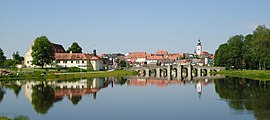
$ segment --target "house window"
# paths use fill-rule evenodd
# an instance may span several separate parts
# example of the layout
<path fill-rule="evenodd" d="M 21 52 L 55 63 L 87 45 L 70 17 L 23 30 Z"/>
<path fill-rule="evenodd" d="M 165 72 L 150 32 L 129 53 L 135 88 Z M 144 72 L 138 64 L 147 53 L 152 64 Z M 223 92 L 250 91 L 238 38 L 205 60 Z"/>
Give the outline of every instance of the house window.
<path fill-rule="evenodd" d="M 27 61 L 27 64 L 29 64 L 29 61 Z"/>
<path fill-rule="evenodd" d="M 73 63 L 73 61 L 70 62 Z"/>
<path fill-rule="evenodd" d="M 56 61 L 59 63 L 60 63 L 60 61 Z"/>
<path fill-rule="evenodd" d="M 84 60 L 82 60 L 82 63 L 84 63 Z"/>
<path fill-rule="evenodd" d="M 63 61 L 63 63 L 67 63 L 67 61 Z"/>
<path fill-rule="evenodd" d="M 78 60 L 75 62 L 78 64 L 81 62 Z"/>

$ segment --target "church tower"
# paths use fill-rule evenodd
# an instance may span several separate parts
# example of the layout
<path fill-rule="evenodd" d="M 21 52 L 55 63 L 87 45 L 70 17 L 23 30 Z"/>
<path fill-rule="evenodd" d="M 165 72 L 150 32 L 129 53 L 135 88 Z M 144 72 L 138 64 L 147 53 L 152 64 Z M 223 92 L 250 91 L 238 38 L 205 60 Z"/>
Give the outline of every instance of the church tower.
<path fill-rule="evenodd" d="M 199 39 L 197 44 L 196 53 L 198 55 L 200 55 L 202 51 L 202 47 L 200 39 Z"/>

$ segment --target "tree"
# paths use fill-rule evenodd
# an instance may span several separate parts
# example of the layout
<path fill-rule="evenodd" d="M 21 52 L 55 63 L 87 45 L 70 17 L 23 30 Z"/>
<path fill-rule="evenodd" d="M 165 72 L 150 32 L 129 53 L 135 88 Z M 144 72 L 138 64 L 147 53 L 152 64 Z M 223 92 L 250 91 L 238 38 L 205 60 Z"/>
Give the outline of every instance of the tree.
<path fill-rule="evenodd" d="M 242 51 L 243 59 L 243 68 L 248 69 L 253 69 L 254 64 L 255 65 L 253 60 L 251 59 L 253 59 L 251 53 L 252 44 L 251 46 L 252 38 L 253 35 L 249 34 L 250 35 L 245 36 L 245 40 L 244 40 L 242 49 L 243 53 Z"/>
<path fill-rule="evenodd" d="M 261 25 L 256 28 L 256 29 L 253 33 L 253 38 L 252 36 L 253 41 L 251 42 L 252 48 L 251 47 L 252 56 L 258 63 L 259 69 L 263 69 L 266 70 L 267 68 L 267 64 L 269 64 L 270 62 L 270 33 L 270 29 L 265 27 L 265 25 Z"/>
<path fill-rule="evenodd" d="M 75 53 L 82 53 L 82 48 L 77 44 L 79 43 L 73 42 L 71 46 L 71 47 L 68 48 L 67 52 L 73 51 L 71 52 Z"/>
<path fill-rule="evenodd" d="M 32 54 L 33 59 L 32 63 L 36 65 L 41 66 L 43 69 L 44 65 L 49 64 L 53 61 L 54 57 L 54 51 L 52 47 L 53 47 L 53 45 L 48 39 L 46 36 L 39 36 L 41 37 L 36 38 L 34 42 L 34 45 L 32 47 L 32 51 L 31 56 Z"/>
<path fill-rule="evenodd" d="M 227 43 L 223 43 L 225 44 L 221 44 L 217 50 L 216 49 L 215 56 L 215 60 L 214 62 L 215 66 L 222 66 L 229 67 L 227 63 L 228 55 L 228 50 Z"/>
<path fill-rule="evenodd" d="M 17 64 L 21 64 L 21 62 L 25 59 L 21 56 L 20 56 L 18 51 L 16 51 L 16 52 L 12 54 L 13 58 L 13 59 L 16 63 Z"/>
<path fill-rule="evenodd" d="M 16 61 L 12 59 L 8 59 L 4 61 L 6 62 L 3 63 L 3 66 L 8 67 L 14 67 L 12 68 L 16 67 Z"/>
<path fill-rule="evenodd" d="M 6 57 L 5 57 L 2 49 L 0 47 L 0 66 L 2 66 L 6 59 Z"/>
<path fill-rule="evenodd" d="M 228 61 L 227 61 L 229 65 L 234 66 L 235 69 L 241 69 L 242 65 L 241 67 L 242 59 L 242 49 L 244 37 L 243 35 L 236 35 L 232 37 L 228 40 L 227 44 L 228 42 Z"/>

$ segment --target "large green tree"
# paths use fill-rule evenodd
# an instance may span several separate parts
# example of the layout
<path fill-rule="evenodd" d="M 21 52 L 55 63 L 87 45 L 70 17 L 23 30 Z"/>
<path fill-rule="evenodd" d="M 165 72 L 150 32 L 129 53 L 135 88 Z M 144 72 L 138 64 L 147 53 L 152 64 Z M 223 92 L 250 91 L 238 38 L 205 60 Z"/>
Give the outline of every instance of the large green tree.
<path fill-rule="evenodd" d="M 82 53 L 82 49 L 79 45 L 78 43 L 74 42 L 73 42 L 71 46 L 71 47 L 68 48 L 67 52 L 73 51 L 71 52 L 75 53 Z"/>
<path fill-rule="evenodd" d="M 6 59 L 6 56 L 5 58 L 4 53 L 2 49 L 0 47 L 0 66 L 2 66 Z"/>
<path fill-rule="evenodd" d="M 242 58 L 242 49 L 244 37 L 243 35 L 238 35 L 231 37 L 228 41 L 228 61 L 227 61 L 230 66 L 234 66 L 234 68 L 239 69 L 243 66 L 241 66 Z"/>
<path fill-rule="evenodd" d="M 250 35 L 245 36 L 245 39 L 243 43 L 242 50 L 243 59 L 242 62 L 243 65 L 242 65 L 244 69 L 254 69 L 255 64 L 255 60 L 254 62 L 251 52 L 252 44 L 251 46 L 252 38 L 253 35 L 249 34 Z"/>
<path fill-rule="evenodd" d="M 253 38 L 252 36 L 253 41 L 251 43 L 252 47 L 251 49 L 253 58 L 258 62 L 259 69 L 263 69 L 266 70 L 267 68 L 267 66 L 270 62 L 270 29 L 263 25 L 261 25 L 257 27 L 253 34 Z"/>
<path fill-rule="evenodd" d="M 46 36 L 41 36 L 37 38 L 36 38 L 34 42 L 34 45 L 32 47 L 32 51 L 31 56 L 32 54 L 33 59 L 32 63 L 35 65 L 41 66 L 43 68 L 44 66 L 49 64 L 52 63 L 52 62 L 54 58 L 54 51 L 52 47 L 53 47 L 53 45 L 48 39 Z"/>
<path fill-rule="evenodd" d="M 220 45 L 215 54 L 215 64 L 216 66 L 220 66 L 229 67 L 234 66 L 235 69 L 263 69 L 265 70 L 270 68 L 270 29 L 265 27 L 264 25 L 259 25 L 253 33 L 246 36 L 238 35 L 230 37 L 230 38 L 227 43 L 227 47 L 225 44 Z"/>
<path fill-rule="evenodd" d="M 221 44 L 217 50 L 216 49 L 215 56 L 215 60 L 214 62 L 215 66 L 224 66 L 229 67 L 227 63 L 228 55 L 228 50 L 227 43 L 223 43 L 225 44 Z"/>

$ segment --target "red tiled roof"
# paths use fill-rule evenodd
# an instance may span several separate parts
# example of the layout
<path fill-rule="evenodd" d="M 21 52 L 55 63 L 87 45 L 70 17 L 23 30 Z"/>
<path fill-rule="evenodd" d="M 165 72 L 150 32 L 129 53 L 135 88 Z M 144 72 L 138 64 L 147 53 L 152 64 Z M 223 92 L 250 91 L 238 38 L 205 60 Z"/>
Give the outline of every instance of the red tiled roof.
<path fill-rule="evenodd" d="M 78 53 L 55 53 L 55 60 L 97 60 L 101 59 L 100 57 L 92 55 L 93 54 Z"/>
<path fill-rule="evenodd" d="M 165 58 L 162 56 L 158 56 L 154 55 L 153 56 L 149 56 L 148 55 L 147 60 L 163 60 Z"/>
<path fill-rule="evenodd" d="M 168 51 L 166 50 L 159 50 L 155 53 L 157 54 L 166 55 L 168 55 Z"/>
<path fill-rule="evenodd" d="M 206 55 L 210 53 L 204 51 L 199 54 L 201 55 Z"/>

